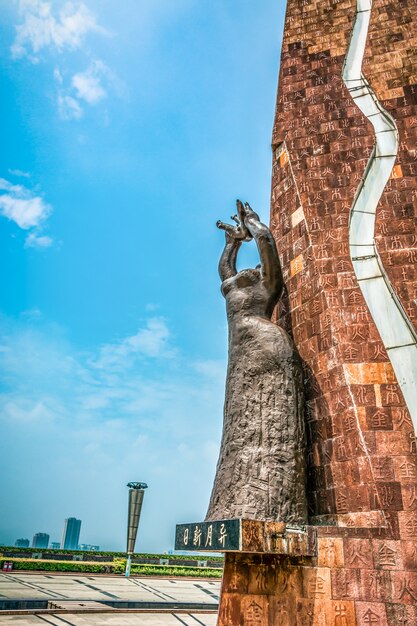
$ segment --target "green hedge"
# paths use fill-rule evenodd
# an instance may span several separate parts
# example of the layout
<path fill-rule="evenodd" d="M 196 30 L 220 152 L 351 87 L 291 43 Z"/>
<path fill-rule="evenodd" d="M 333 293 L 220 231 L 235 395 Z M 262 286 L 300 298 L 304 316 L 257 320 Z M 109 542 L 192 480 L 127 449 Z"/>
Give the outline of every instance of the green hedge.
<path fill-rule="evenodd" d="M 31 560 L 12 559 L 4 559 L 0 561 L 0 567 L 3 566 L 4 561 L 13 563 L 13 570 L 60 572 L 75 572 L 124 574 L 126 562 L 124 559 L 106 564 L 100 563 L 91 563 L 76 561 L 45 561 L 37 559 Z M 184 576 L 206 578 L 221 578 L 223 569 L 199 568 L 183 566 L 172 566 L 150 565 L 132 564 L 131 569 L 131 573 L 135 575 L 146 576 Z"/>
<path fill-rule="evenodd" d="M 23 554 L 42 553 L 46 558 L 48 554 L 64 554 L 81 556 L 107 556 L 117 558 L 125 558 L 125 553 L 118 552 L 96 551 L 64 550 L 56 550 L 36 548 L 25 548 L 2 546 L 0 549 L 0 556 L 4 551 L 13 554 Z M 192 553 L 188 555 L 166 554 L 135 553 L 131 556 L 134 558 L 145 558 L 166 559 L 173 558 L 181 560 L 188 560 L 192 559 L 199 560 L 204 560 L 217 561 L 219 564 L 219 568 L 223 566 L 224 561 L 223 557 L 213 556 L 209 554 L 203 556 L 194 554 Z"/>
<path fill-rule="evenodd" d="M 130 573 L 141 576 L 186 576 L 206 578 L 221 578 L 223 569 L 205 568 L 200 568 L 184 566 L 166 566 L 150 565 L 132 564 Z M 123 563 L 122 574 L 125 567 Z"/>
<path fill-rule="evenodd" d="M 58 562 L 54 561 L 43 561 L 38 559 L 30 560 L 25 560 L 5 559 L 0 562 L 0 566 L 2 569 L 4 561 L 13 563 L 13 570 L 40 571 L 51 571 L 78 572 L 101 573 L 114 573 L 114 564 L 110 564 L 106 567 L 101 563 L 96 564 L 77 561 L 62 561 Z"/>

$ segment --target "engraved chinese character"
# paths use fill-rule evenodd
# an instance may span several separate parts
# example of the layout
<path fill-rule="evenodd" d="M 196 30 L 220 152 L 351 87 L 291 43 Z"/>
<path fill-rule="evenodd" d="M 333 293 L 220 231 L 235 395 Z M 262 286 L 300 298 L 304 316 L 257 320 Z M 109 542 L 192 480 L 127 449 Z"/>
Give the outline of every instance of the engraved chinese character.
<path fill-rule="evenodd" d="M 408 537 L 413 537 L 417 536 L 417 516 L 413 515 L 405 524 L 406 533 Z"/>
<path fill-rule="evenodd" d="M 309 585 L 309 590 L 311 594 L 320 596 L 325 594 L 325 590 L 324 586 L 325 580 L 319 576 L 314 580 L 310 580 Z"/>
<path fill-rule="evenodd" d="M 376 429 L 379 428 L 383 428 L 387 426 L 388 422 L 387 415 L 382 411 L 378 411 L 372 415 L 371 419 L 371 423 L 372 427 Z"/>
<path fill-rule="evenodd" d="M 405 424 L 408 426 L 412 427 L 411 417 L 406 409 L 402 409 L 400 412 L 399 426 L 401 427 Z"/>
<path fill-rule="evenodd" d="M 379 493 L 381 504 L 382 506 L 387 508 L 389 507 L 393 504 L 394 500 L 394 495 L 393 490 L 390 486 L 384 485 L 379 489 Z"/>
<path fill-rule="evenodd" d="M 370 609 L 368 609 L 363 615 L 363 619 L 364 623 L 370 626 L 378 626 L 382 623 L 381 622 L 380 616 Z"/>
<path fill-rule="evenodd" d="M 360 545 L 353 544 L 350 551 L 350 565 L 359 564 L 365 565 L 369 562 L 368 561 L 366 554 L 363 549 Z"/>
<path fill-rule="evenodd" d="M 266 570 L 265 566 L 259 565 L 257 571 L 255 578 L 258 590 L 258 592 L 262 593 L 266 591 L 267 587 L 267 577 Z"/>
<path fill-rule="evenodd" d="M 336 506 L 339 513 L 347 513 L 348 509 L 347 500 L 347 495 L 341 491 L 338 491 L 336 498 Z"/>
<path fill-rule="evenodd" d="M 388 546 L 387 544 L 382 544 L 378 551 L 378 557 L 379 565 L 383 567 L 388 567 L 396 565 L 396 551 Z"/>
<path fill-rule="evenodd" d="M 249 626 L 261 626 L 263 621 L 263 614 L 262 607 L 253 600 L 249 605 L 246 612 L 246 616 L 245 623 Z"/>
<path fill-rule="evenodd" d="M 407 593 L 410 598 L 416 602 L 417 600 L 417 596 L 408 578 L 404 578 L 401 583 L 401 586 L 399 598 L 401 600 Z"/>
<path fill-rule="evenodd" d="M 411 487 L 408 497 L 408 507 L 410 508 L 414 507 L 412 506 L 417 503 L 417 488 L 415 487 Z"/>
<path fill-rule="evenodd" d="M 201 528 L 197 525 L 194 530 L 193 539 L 193 545 L 196 546 L 200 546 L 201 544 L 202 531 Z"/>
<path fill-rule="evenodd" d="M 378 458 L 375 462 L 374 466 L 375 472 L 375 477 L 378 479 L 384 479 L 393 478 L 392 473 L 390 462 L 391 462 L 390 458 Z"/>
<path fill-rule="evenodd" d="M 227 532 L 226 527 L 224 523 L 222 523 L 220 528 L 220 532 L 219 541 L 222 545 L 224 548 L 225 546 L 226 539 L 227 535 Z"/>
<path fill-rule="evenodd" d="M 207 529 L 207 534 L 205 543 L 205 547 L 210 546 L 212 546 L 212 538 L 213 528 L 212 524 L 210 524 Z"/>
<path fill-rule="evenodd" d="M 400 465 L 400 474 L 401 478 L 406 479 L 414 479 L 416 476 L 416 465 L 410 462 L 406 461 Z"/>
<path fill-rule="evenodd" d="M 348 626 L 347 617 L 346 606 L 343 604 L 337 604 L 335 607 L 335 617 L 334 626 Z"/>
<path fill-rule="evenodd" d="M 386 386 L 387 396 L 386 401 L 388 405 L 391 403 L 400 403 L 399 396 L 397 389 L 395 385 L 388 385 Z"/>

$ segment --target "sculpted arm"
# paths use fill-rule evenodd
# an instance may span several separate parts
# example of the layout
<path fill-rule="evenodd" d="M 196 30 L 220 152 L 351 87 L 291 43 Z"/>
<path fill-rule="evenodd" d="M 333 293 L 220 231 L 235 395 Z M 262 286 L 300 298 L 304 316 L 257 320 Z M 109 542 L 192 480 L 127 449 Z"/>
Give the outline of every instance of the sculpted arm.
<path fill-rule="evenodd" d="M 216 225 L 220 229 L 225 230 L 226 243 L 219 264 L 219 273 L 222 281 L 236 275 L 237 271 L 236 266 L 236 260 L 242 241 L 251 239 L 251 237 L 248 232 L 243 223 L 244 215 L 244 205 L 237 199 L 237 215 L 232 216 L 232 219 L 236 222 L 237 226 L 233 226 L 229 224 L 224 223 L 219 220 Z"/>
<path fill-rule="evenodd" d="M 226 241 L 224 249 L 219 262 L 219 272 L 222 282 L 230 277 L 235 276 L 237 272 L 236 267 L 236 261 L 238 252 L 242 242 L 232 238 L 226 234 Z"/>
<path fill-rule="evenodd" d="M 257 245 L 262 267 L 263 282 L 270 291 L 279 294 L 281 293 L 283 286 L 283 280 L 281 267 L 275 241 L 268 227 L 261 222 L 259 217 L 246 202 L 245 207 L 245 218 L 244 223 L 251 236 L 253 237 Z"/>

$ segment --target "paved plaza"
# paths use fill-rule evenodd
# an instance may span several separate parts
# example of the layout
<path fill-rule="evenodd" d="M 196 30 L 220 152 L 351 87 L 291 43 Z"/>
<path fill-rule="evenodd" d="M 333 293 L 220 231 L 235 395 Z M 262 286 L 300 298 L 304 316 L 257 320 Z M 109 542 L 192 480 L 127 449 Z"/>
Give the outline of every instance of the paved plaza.
<path fill-rule="evenodd" d="M 195 614 L 191 613 L 183 614 L 170 613 L 166 614 L 158 613 L 133 613 L 129 614 L 125 613 L 109 614 L 76 614 L 64 613 L 66 614 L 55 615 L 53 614 L 43 615 L 0 616 L 0 624 L 7 624 L 19 626 L 45 626 L 45 624 L 52 624 L 56 626 L 161 626 L 216 626 L 217 614 L 211 613 L 201 613 Z"/>
<path fill-rule="evenodd" d="M 0 578 L 0 600 L 46 600 L 53 603 L 54 607 L 66 613 L 47 613 L 40 611 L 25 615 L 12 615 L 0 614 L 0 625 L 11 624 L 18 626 L 32 626 L 44 624 L 83 626 L 107 625 L 112 626 L 134 625 L 165 626 L 178 625 L 193 626 L 215 626 L 217 617 L 216 613 L 209 609 L 219 600 L 220 581 L 180 579 L 142 578 L 132 577 L 128 579 L 123 577 L 74 574 L 69 575 L 20 573 L 6 574 L 1 573 Z M 167 604 L 167 609 L 144 612 L 120 612 L 100 604 L 104 601 L 156 602 Z M 170 604 L 186 602 L 207 605 L 207 610 L 186 612 L 168 608 Z M 87 607 L 100 611 L 100 606 L 109 612 L 84 613 Z"/>

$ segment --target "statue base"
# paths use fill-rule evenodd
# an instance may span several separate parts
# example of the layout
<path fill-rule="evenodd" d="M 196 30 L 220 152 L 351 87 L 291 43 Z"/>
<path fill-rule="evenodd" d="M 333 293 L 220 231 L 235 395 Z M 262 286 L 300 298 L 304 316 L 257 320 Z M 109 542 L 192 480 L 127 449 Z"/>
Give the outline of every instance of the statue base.
<path fill-rule="evenodd" d="M 401 542 L 397 524 L 383 524 L 378 511 L 340 515 L 333 519 L 321 519 L 323 525 L 294 528 L 279 523 L 244 520 L 240 519 L 177 525 L 176 549 L 182 550 L 226 552 L 217 626 L 393 626 L 417 624 L 417 575 L 415 553 L 417 543 L 415 537 Z"/>
<path fill-rule="evenodd" d="M 290 568 L 311 564 L 313 559 L 317 554 L 317 528 L 310 526 L 290 527 L 283 523 L 237 519 L 176 525 L 175 550 L 208 551 L 225 552 L 225 562 L 219 607 L 218 626 L 292 626 L 296 623 L 290 620 L 295 614 L 286 603 L 280 603 L 279 591 L 291 593 L 293 582 L 288 586 L 288 573 Z"/>

